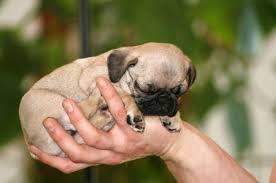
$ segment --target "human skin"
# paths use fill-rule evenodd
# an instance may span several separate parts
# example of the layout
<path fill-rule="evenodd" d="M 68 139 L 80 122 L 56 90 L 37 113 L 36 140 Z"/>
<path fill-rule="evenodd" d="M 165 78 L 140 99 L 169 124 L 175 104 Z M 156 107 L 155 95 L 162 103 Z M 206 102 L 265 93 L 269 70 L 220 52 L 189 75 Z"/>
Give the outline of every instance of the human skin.
<path fill-rule="evenodd" d="M 275 183 L 276 181 L 276 163 L 274 163 L 272 170 L 270 179 L 269 183 Z"/>
<path fill-rule="evenodd" d="M 138 133 L 133 131 L 128 125 L 126 121 L 126 112 L 122 101 L 109 81 L 101 77 L 97 81 L 97 85 L 106 101 L 109 107 L 109 109 L 115 120 L 116 124 L 112 130 L 107 133 L 99 130 L 92 126 L 89 122 L 83 115 L 76 103 L 68 99 L 64 101 L 63 105 L 71 121 L 86 144 L 77 144 L 73 139 L 58 123 L 55 119 L 48 118 L 44 121 L 44 125 L 50 135 L 61 148 L 67 156 L 63 158 L 49 155 L 44 153 L 34 146 L 29 146 L 30 151 L 37 156 L 39 160 L 65 173 L 69 173 L 100 164 L 114 165 L 141 158 L 152 155 L 159 156 L 165 163 L 170 171 L 179 183 L 204 183 L 208 182 L 215 183 L 240 183 L 254 183 L 258 181 L 244 169 L 229 155 L 207 136 L 186 122 L 183 122 L 182 128 L 180 133 L 169 133 L 161 124 L 158 117 L 145 117 L 146 128 L 144 133 Z"/>

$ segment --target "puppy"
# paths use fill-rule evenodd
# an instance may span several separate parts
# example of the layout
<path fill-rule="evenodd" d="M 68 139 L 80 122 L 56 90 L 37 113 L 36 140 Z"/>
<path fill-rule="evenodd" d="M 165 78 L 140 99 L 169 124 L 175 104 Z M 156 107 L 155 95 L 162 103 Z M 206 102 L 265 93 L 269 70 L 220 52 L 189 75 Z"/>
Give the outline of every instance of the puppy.
<path fill-rule="evenodd" d="M 143 132 L 145 128 L 145 123 L 142 115 L 156 115 L 160 116 L 160 120 L 167 129 L 171 132 L 176 132 L 180 131 L 180 118 L 177 114 L 179 97 L 183 95 L 192 85 L 196 77 L 196 71 L 189 58 L 183 54 L 181 50 L 172 44 L 158 43 L 148 43 L 137 46 L 124 47 L 109 51 L 98 56 L 88 58 L 80 59 L 59 68 L 44 77 L 34 84 L 28 92 L 22 98 L 19 109 L 20 120 L 26 142 L 35 145 L 43 151 L 51 155 L 64 156 L 63 152 L 53 141 L 41 123 L 48 117 L 56 118 L 68 133 L 73 136 L 78 143 L 84 143 L 69 119 L 62 106 L 62 101 L 67 98 L 72 99 L 77 102 L 87 119 L 96 127 L 101 130 L 108 131 L 113 127 L 115 123 L 102 96 L 96 86 L 95 81 L 97 77 L 102 76 L 110 79 L 124 102 L 127 113 L 127 122 L 135 132 Z"/>

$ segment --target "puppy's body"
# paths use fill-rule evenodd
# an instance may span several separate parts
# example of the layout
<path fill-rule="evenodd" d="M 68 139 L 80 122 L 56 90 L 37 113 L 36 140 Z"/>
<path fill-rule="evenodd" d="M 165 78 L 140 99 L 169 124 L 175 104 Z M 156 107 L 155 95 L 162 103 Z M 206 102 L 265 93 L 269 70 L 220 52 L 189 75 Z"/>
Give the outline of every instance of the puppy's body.
<path fill-rule="evenodd" d="M 43 151 L 55 155 L 62 155 L 62 151 L 52 140 L 41 123 L 48 117 L 56 118 L 60 123 L 75 139 L 79 143 L 84 143 L 71 123 L 62 106 L 62 101 L 66 98 L 70 98 L 78 102 L 87 119 L 95 126 L 100 129 L 107 131 L 113 127 L 114 123 L 112 116 L 108 111 L 106 105 L 97 88 L 95 82 L 96 78 L 100 76 L 110 78 L 122 99 L 125 104 L 128 115 L 127 121 L 135 131 L 142 132 L 145 128 L 142 114 L 140 110 L 146 115 L 161 115 L 161 120 L 166 128 L 171 131 L 179 131 L 179 126 L 171 121 L 177 110 L 177 101 L 179 96 L 185 92 L 194 80 L 194 73 L 190 73 L 191 64 L 189 59 L 177 48 L 171 44 L 152 43 L 148 43 L 143 45 L 130 47 L 125 47 L 110 51 L 95 57 L 80 59 L 61 67 L 39 80 L 23 97 L 19 109 L 21 124 L 26 141 L 30 144 L 34 144 Z"/>

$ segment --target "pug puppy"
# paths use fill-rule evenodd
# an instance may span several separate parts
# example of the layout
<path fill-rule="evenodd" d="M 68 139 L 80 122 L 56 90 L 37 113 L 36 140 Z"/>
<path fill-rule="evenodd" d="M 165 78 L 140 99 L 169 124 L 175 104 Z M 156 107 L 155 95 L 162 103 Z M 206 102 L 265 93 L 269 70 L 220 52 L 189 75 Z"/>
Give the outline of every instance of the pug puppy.
<path fill-rule="evenodd" d="M 98 56 L 88 58 L 80 59 L 59 68 L 45 76 L 33 85 L 30 89 L 23 97 L 20 104 L 19 111 L 20 119 L 24 137 L 27 143 L 35 145 L 43 151 L 51 155 L 64 156 L 63 152 L 53 141 L 41 123 L 48 117 L 56 118 L 63 127 L 80 145 L 84 142 L 70 121 L 62 106 L 62 101 L 67 98 L 72 99 L 77 102 L 87 119 L 96 127 L 104 131 L 109 131 L 113 127 L 115 123 L 102 96 L 96 86 L 96 78 L 100 76 L 109 78 L 118 92 L 124 102 L 127 113 L 127 122 L 134 131 L 142 133 L 145 128 L 144 115 L 158 115 L 163 125 L 171 132 L 179 132 L 181 120 L 177 113 L 179 105 L 178 103 L 179 99 L 191 86 L 194 82 L 196 77 L 196 71 L 189 58 L 178 48 L 172 44 L 160 43 L 148 43 L 136 46 L 124 47 L 109 51 Z"/>

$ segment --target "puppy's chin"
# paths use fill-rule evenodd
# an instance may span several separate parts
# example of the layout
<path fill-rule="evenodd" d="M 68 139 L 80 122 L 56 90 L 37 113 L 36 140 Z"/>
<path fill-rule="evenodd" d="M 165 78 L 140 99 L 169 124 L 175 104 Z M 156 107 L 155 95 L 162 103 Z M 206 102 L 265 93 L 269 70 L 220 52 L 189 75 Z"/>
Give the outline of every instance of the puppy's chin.
<path fill-rule="evenodd" d="M 179 108 L 179 106 L 178 101 L 176 96 L 168 92 L 161 92 L 155 94 L 143 96 L 144 97 L 136 97 L 135 99 L 138 106 L 141 111 L 144 115 L 151 115 L 166 116 L 170 116 L 170 117 L 174 116 L 177 112 Z"/>

